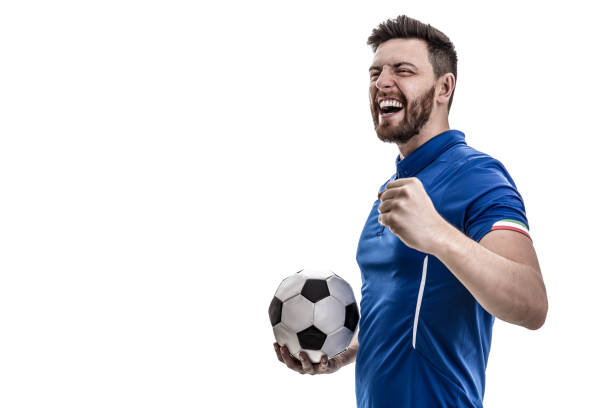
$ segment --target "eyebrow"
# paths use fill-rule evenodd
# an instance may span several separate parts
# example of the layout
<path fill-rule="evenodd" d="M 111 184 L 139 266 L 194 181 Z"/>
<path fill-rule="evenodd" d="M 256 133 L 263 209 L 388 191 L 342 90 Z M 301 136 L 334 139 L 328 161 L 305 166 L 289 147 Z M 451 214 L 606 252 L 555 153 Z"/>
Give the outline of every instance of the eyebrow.
<path fill-rule="evenodd" d="M 400 62 L 393 64 L 392 67 L 397 68 L 401 66 L 402 65 L 408 65 L 412 67 L 416 70 L 418 69 L 415 65 L 409 62 L 404 61 L 400 61 Z M 381 66 L 376 66 L 372 65 L 369 69 L 369 71 L 374 70 L 380 70 L 382 69 Z"/>

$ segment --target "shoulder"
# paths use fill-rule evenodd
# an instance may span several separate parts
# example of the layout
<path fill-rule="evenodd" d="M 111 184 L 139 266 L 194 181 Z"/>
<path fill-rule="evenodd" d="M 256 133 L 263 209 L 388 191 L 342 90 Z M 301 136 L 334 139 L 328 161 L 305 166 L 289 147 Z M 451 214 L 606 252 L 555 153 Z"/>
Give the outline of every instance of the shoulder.
<path fill-rule="evenodd" d="M 446 159 L 453 163 L 450 185 L 486 186 L 490 187 L 493 184 L 501 184 L 516 187 L 514 181 L 506 168 L 501 161 L 490 155 L 466 145 L 462 145 L 452 151 Z"/>
<path fill-rule="evenodd" d="M 463 145 L 451 152 L 447 159 L 451 161 L 449 165 L 450 171 L 445 178 L 444 187 L 444 199 L 459 207 L 468 207 L 476 201 L 498 199 L 503 196 L 513 196 L 522 201 L 522 198 L 513 179 L 501 161 L 490 155 L 477 150 L 469 146 Z"/>

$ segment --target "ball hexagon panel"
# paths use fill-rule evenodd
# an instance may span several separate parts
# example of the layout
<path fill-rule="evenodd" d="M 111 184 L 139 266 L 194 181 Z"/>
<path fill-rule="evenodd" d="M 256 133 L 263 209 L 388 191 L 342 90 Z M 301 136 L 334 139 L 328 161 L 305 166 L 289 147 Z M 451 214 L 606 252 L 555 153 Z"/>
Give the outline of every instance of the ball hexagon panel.
<path fill-rule="evenodd" d="M 344 326 L 345 321 L 345 308 L 336 298 L 329 296 L 314 304 L 314 325 L 325 333 L 331 333 Z"/>
<path fill-rule="evenodd" d="M 326 334 L 314 326 L 311 326 L 306 329 L 297 333 L 297 337 L 300 345 L 303 349 L 320 350 L 324 343 L 326 338 Z"/>
<path fill-rule="evenodd" d="M 303 269 L 299 274 L 307 277 L 307 278 L 324 280 L 330 277 L 335 275 L 332 271 L 328 270 L 308 269 Z"/>
<path fill-rule="evenodd" d="M 341 327 L 341 328 L 330 334 L 328 334 L 324 344 L 321 350 L 326 355 L 330 358 L 343 351 L 349 346 L 355 332 L 349 330 L 345 327 Z"/>
<path fill-rule="evenodd" d="M 351 331 L 355 331 L 359 320 L 359 312 L 356 303 L 351 304 L 346 306 L 345 311 L 345 321 L 344 325 Z"/>
<path fill-rule="evenodd" d="M 283 303 L 281 320 L 284 325 L 295 332 L 299 332 L 313 325 L 314 309 L 314 304 L 307 299 L 300 295 L 297 295 Z"/>
<path fill-rule="evenodd" d="M 344 280 L 336 275 L 335 275 L 327 279 L 327 282 L 330 294 L 340 301 L 344 307 L 346 306 L 356 301 L 355 300 L 353 292 L 349 284 Z"/>
<path fill-rule="evenodd" d="M 282 346 L 284 345 L 288 347 L 289 351 L 293 356 L 297 358 L 300 350 L 300 346 L 297 334 L 288 328 L 284 324 L 280 323 L 273 327 L 274 335 L 278 344 Z"/>
<path fill-rule="evenodd" d="M 300 273 L 297 273 L 290 276 L 283 280 L 276 291 L 275 296 L 283 302 L 296 295 L 300 293 L 304 284 L 308 278 Z"/>
<path fill-rule="evenodd" d="M 281 300 L 276 297 L 274 297 L 271 302 L 269 308 L 269 316 L 272 326 L 274 326 L 280 322 L 281 321 L 282 307 L 283 304 Z"/>
<path fill-rule="evenodd" d="M 312 302 L 315 303 L 324 298 L 329 296 L 329 292 L 326 280 L 314 279 L 308 279 L 305 283 L 300 294 Z"/>

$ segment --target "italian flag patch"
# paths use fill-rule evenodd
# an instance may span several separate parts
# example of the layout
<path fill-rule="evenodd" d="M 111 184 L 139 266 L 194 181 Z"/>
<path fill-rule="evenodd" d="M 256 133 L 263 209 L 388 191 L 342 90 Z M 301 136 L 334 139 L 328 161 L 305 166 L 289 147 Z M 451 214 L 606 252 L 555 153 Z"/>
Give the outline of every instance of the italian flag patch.
<path fill-rule="evenodd" d="M 494 223 L 491 230 L 498 230 L 502 229 L 518 231 L 524 234 L 530 238 L 529 232 L 526 225 L 519 221 L 511 219 L 503 219 Z"/>

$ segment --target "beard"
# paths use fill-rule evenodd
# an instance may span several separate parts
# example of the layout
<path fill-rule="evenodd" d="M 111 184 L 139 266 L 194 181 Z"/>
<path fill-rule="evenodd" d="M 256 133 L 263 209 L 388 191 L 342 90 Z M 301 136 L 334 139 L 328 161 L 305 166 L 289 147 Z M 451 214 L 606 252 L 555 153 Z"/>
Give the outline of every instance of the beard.
<path fill-rule="evenodd" d="M 374 127 L 378 137 L 381 141 L 389 143 L 405 143 L 420 132 L 422 128 L 429 120 L 433 107 L 433 102 L 435 91 L 435 84 L 432 88 L 413 100 L 408 104 L 403 95 L 399 95 L 404 108 L 404 116 L 399 124 L 393 124 L 388 120 L 384 120 L 379 124 L 378 112 L 380 108 L 376 102 L 372 103 L 370 107 L 374 123 Z"/>

